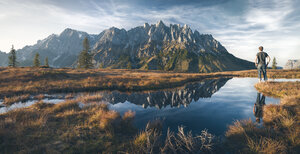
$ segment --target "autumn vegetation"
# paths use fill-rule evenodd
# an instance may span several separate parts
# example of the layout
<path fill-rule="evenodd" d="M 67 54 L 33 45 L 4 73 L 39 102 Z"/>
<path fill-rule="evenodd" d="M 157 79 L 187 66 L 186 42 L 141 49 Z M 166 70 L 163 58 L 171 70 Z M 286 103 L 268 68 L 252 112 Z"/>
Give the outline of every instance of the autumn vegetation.
<path fill-rule="evenodd" d="M 0 153 L 197 153 L 209 153 L 220 152 L 224 149 L 233 153 L 299 153 L 300 141 L 300 129 L 299 125 L 300 115 L 300 82 L 269 82 L 257 84 L 256 88 L 263 94 L 282 98 L 280 105 L 265 105 L 263 119 L 265 127 L 261 127 L 249 120 L 237 121 L 227 129 L 225 141 L 221 141 L 204 129 L 200 135 L 195 135 L 185 130 L 183 126 L 178 126 L 178 132 L 167 131 L 163 136 L 161 120 L 149 122 L 144 130 L 137 130 L 132 123 L 136 113 L 129 111 L 122 115 L 115 111 L 109 110 L 107 105 L 101 102 L 101 95 L 89 95 L 88 92 L 103 90 L 135 91 L 140 90 L 153 90 L 181 86 L 188 82 L 199 81 L 207 79 L 225 77 L 257 77 L 257 70 L 210 73 L 186 73 L 117 69 L 85 69 L 28 67 L 20 68 L 0 68 L 0 99 L 6 107 L 16 102 L 24 102 L 34 97 L 38 102 L 28 107 L 14 110 L 0 114 Z M 300 78 L 300 70 L 268 70 L 269 78 Z M 41 100 L 49 93 L 67 93 L 65 97 L 66 101 L 56 104 L 45 103 Z M 73 92 L 87 92 L 85 95 L 74 98 Z M 85 104 L 80 107 L 79 102 Z"/>
<path fill-rule="evenodd" d="M 130 70 L 122 69 L 78 69 L 62 68 L 58 69 L 52 68 L 38 68 L 26 67 L 24 68 L 0 68 L 0 99 L 4 99 L 6 97 L 21 97 L 28 94 L 58 93 L 85 92 L 101 90 L 109 90 L 132 91 L 151 90 L 176 87 L 177 86 L 181 86 L 188 82 L 204 80 L 205 79 L 223 77 L 257 77 L 257 70 L 211 73 L 181 73 L 157 71 Z M 269 78 L 300 78 L 300 70 L 269 70 Z"/>
<path fill-rule="evenodd" d="M 97 151 L 110 153 L 125 150 L 125 147 L 130 144 L 127 141 L 133 137 L 136 129 L 132 127 L 131 122 L 134 116 L 129 112 L 122 116 L 115 111 L 109 110 L 105 104 L 86 106 L 81 109 L 76 101 L 68 101 L 58 104 L 52 104 L 40 102 L 33 105 L 27 108 L 14 110 L 1 115 L 0 116 L 0 153 L 66 153 L 88 153 Z"/>

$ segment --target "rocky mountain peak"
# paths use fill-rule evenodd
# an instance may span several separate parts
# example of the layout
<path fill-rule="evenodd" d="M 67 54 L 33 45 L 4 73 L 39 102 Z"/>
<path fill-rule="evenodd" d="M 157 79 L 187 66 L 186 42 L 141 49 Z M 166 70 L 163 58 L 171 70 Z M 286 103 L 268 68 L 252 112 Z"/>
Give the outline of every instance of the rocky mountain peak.
<path fill-rule="evenodd" d="M 75 30 L 70 28 L 66 28 L 59 36 L 61 38 L 63 38 L 76 37 L 80 38 L 89 36 L 90 35 L 85 32 Z"/>
<path fill-rule="evenodd" d="M 146 24 L 145 22 L 143 27 L 146 29 L 147 29 L 151 26 L 147 23 Z"/>
<path fill-rule="evenodd" d="M 77 31 L 70 28 L 66 28 L 59 36 L 70 36 L 75 32 Z"/>
<path fill-rule="evenodd" d="M 188 29 L 190 27 L 186 24 L 184 24 L 183 29 Z"/>
<path fill-rule="evenodd" d="M 165 25 L 161 19 L 158 23 L 157 21 L 156 27 L 165 27 Z"/>

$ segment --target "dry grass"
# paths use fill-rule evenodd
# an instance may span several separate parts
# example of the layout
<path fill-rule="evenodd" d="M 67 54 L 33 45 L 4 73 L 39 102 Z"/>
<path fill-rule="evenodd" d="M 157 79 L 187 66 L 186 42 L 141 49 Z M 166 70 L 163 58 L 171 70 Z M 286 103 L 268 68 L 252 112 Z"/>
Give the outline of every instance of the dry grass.
<path fill-rule="evenodd" d="M 266 95 L 275 97 L 279 97 L 283 98 L 287 96 L 291 97 L 299 94 L 300 88 L 300 82 L 296 81 L 297 82 L 267 82 L 256 84 L 255 87 L 256 89 Z"/>
<path fill-rule="evenodd" d="M 294 127 L 297 123 L 295 113 L 293 113 L 293 111 L 286 107 L 282 105 L 267 105 L 264 110 L 263 120 L 264 120 L 265 125 L 269 125 L 274 127 L 275 129 L 286 128 L 290 128 Z"/>
<path fill-rule="evenodd" d="M 12 104 L 19 102 L 24 102 L 30 99 L 30 95 L 28 94 L 23 95 L 10 97 L 4 97 L 4 101 L 3 104 L 7 106 L 11 105 Z"/>
<path fill-rule="evenodd" d="M 178 131 L 176 134 L 168 129 L 166 137 L 163 139 L 161 136 L 161 129 L 156 120 L 154 123 L 148 123 L 145 130 L 141 131 L 135 138 L 132 143 L 132 149 L 131 153 L 150 153 L 148 154 L 157 153 L 213 153 L 213 147 L 216 143 L 215 138 L 212 134 L 208 133 L 207 130 L 203 130 L 200 135 L 193 136 L 191 131 L 187 132 L 185 131 L 183 126 L 178 126 Z"/>
<path fill-rule="evenodd" d="M 272 69 L 267 69 L 267 72 L 268 78 L 300 78 L 300 69 L 287 70 L 279 69 L 276 70 Z M 247 70 L 243 71 L 239 71 L 225 72 L 234 75 L 236 75 L 240 77 L 258 77 L 258 75 L 257 70 Z"/>
<path fill-rule="evenodd" d="M 134 139 L 132 144 L 132 148 L 131 152 L 134 153 L 145 153 L 149 154 L 158 153 L 159 151 L 160 144 L 159 141 L 161 135 L 161 131 L 160 128 L 150 128 L 151 123 L 152 122 L 148 123 L 144 131 L 141 131 Z"/>
<path fill-rule="evenodd" d="M 169 131 L 165 140 L 161 138 L 161 130 L 162 124 L 158 121 L 150 123 L 139 135 L 135 135 L 136 130 L 132 125 L 134 112 L 128 111 L 122 116 L 114 111 L 110 111 L 106 104 L 92 105 L 82 108 L 78 107 L 78 102 L 88 103 L 93 102 L 101 102 L 102 95 L 87 95 L 64 103 L 56 104 L 37 103 L 27 108 L 15 110 L 0 115 L 0 153 L 92 153 L 115 153 L 124 151 L 130 153 L 178 153 L 211 152 L 214 143 L 213 136 L 204 130 L 199 136 L 194 136 L 189 132 L 185 133 L 183 127 L 179 127 L 178 134 Z M 30 68 L 0 68 L 0 98 L 8 104 L 28 99 L 29 95 L 38 94 L 36 99 L 42 99 L 44 93 L 72 92 L 104 90 L 104 89 L 125 91 L 136 90 L 151 90 L 181 86 L 188 82 L 221 77 L 257 77 L 257 70 L 213 73 L 181 73 L 154 71 L 97 69 L 81 70 L 76 69 Z M 256 88 L 266 94 L 282 97 L 280 106 L 266 106 L 264 118 L 266 128 L 259 128 L 253 123 L 248 121 L 236 122 L 234 126 L 230 126 L 226 134 L 229 149 L 240 149 L 233 152 L 273 153 L 298 152 L 300 147 L 299 104 L 300 96 L 299 87 L 300 83 L 280 83 L 270 82 L 256 85 Z M 269 78 L 300 78 L 300 70 L 269 70 Z M 68 98 L 74 98 L 71 94 Z"/>
<path fill-rule="evenodd" d="M 99 94 L 85 94 L 87 95 L 83 95 L 77 98 L 77 100 L 83 103 L 94 103 L 101 102 L 103 96 Z"/>
<path fill-rule="evenodd" d="M 248 146 L 249 148 L 252 153 L 262 153 L 275 154 L 282 153 L 280 154 L 287 153 L 287 151 L 286 147 L 282 141 L 275 140 L 271 138 L 263 137 L 262 137 L 258 139 L 254 139 L 249 137 L 247 138 Z"/>
<path fill-rule="evenodd" d="M 265 82 L 254 85 L 261 92 L 266 95 L 277 97 L 281 97 L 281 101 L 279 105 L 266 105 L 263 110 L 263 117 L 264 127 L 262 128 L 257 127 L 257 125 L 250 120 L 248 121 L 240 121 L 236 122 L 227 129 L 226 135 L 229 149 L 240 149 L 238 152 L 244 153 L 249 151 L 255 153 L 300 153 L 300 86 L 300 82 Z"/>
<path fill-rule="evenodd" d="M 0 72 L 0 98 L 25 94 L 32 94 L 68 92 L 93 91 L 107 89 L 111 90 L 116 89 L 125 91 L 130 90 L 149 90 L 153 89 L 166 88 L 183 85 L 185 82 L 200 80 L 205 78 L 221 76 L 218 74 L 199 74 L 191 73 L 187 74 L 181 73 L 166 73 L 158 71 L 123 70 L 95 69 L 84 70 L 72 69 L 34 68 L 33 68 L 3 68 Z"/>
<path fill-rule="evenodd" d="M 127 126 L 128 122 L 124 122 L 121 116 L 117 112 L 109 110 L 106 105 L 95 105 L 79 108 L 77 101 L 66 101 L 68 102 L 57 104 L 49 104 L 41 102 L 35 104 L 27 108 L 14 110 L 0 115 L 0 153 L 115 153 L 118 151 L 125 151 L 129 141 L 133 138 L 135 130 L 126 130 L 134 127 Z M 133 118 L 132 113 L 127 113 L 125 119 L 128 120 Z"/>
<path fill-rule="evenodd" d="M 237 121 L 232 125 L 230 125 L 226 133 L 226 146 L 229 150 L 230 151 L 236 153 L 275 153 L 273 154 L 280 153 L 286 153 L 287 149 L 286 144 L 282 138 L 275 132 L 268 128 L 259 128 L 256 123 L 253 123 L 250 119 L 248 120 Z"/>
<path fill-rule="evenodd" d="M 40 100 L 44 99 L 45 97 L 45 95 L 44 94 L 40 94 L 36 96 L 34 96 L 35 99 Z"/>
<path fill-rule="evenodd" d="M 27 67 L 23 68 L 2 68 L 0 72 L 0 99 L 6 97 L 10 97 L 18 95 L 29 94 L 57 93 L 64 92 L 78 92 L 102 90 L 106 89 L 111 90 L 129 91 L 150 90 L 166 88 L 170 88 L 176 86 L 181 86 L 188 82 L 194 81 L 198 81 L 209 78 L 224 77 L 256 77 L 256 70 L 212 73 L 177 73 L 173 72 L 151 71 L 116 69 L 90 69 L 86 70 L 63 68 L 59 69 L 49 68 L 38 68 Z M 277 77 L 300 78 L 300 70 L 270 70 L 269 72 L 270 76 Z"/>
<path fill-rule="evenodd" d="M 176 135 L 168 130 L 166 139 L 164 145 L 164 146 L 161 150 L 162 153 L 208 153 L 212 152 L 212 149 L 215 143 L 214 144 L 214 139 L 215 137 L 211 134 L 206 131 L 208 130 L 203 130 L 200 135 L 196 136 L 193 136 L 191 131 L 187 132 L 184 131 L 184 127 L 180 126 L 179 128 L 178 126 L 178 132 Z"/>

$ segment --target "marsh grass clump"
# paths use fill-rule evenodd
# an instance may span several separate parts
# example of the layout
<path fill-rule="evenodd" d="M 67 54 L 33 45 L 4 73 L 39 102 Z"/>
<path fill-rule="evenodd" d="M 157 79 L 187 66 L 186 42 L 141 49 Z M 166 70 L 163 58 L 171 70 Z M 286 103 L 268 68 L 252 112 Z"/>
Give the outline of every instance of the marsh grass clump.
<path fill-rule="evenodd" d="M 275 140 L 271 138 L 266 137 L 262 137 L 253 139 L 254 138 L 247 137 L 247 142 L 249 150 L 249 152 L 256 153 L 267 153 L 272 154 L 283 153 L 287 153 L 287 150 L 285 144 L 280 140 Z"/>
<path fill-rule="evenodd" d="M 83 103 L 88 103 L 97 102 L 101 102 L 103 97 L 102 95 L 98 94 L 93 94 L 95 95 L 89 94 L 85 94 L 87 95 L 83 95 L 77 98 L 77 100 Z"/>
<path fill-rule="evenodd" d="M 45 98 L 45 95 L 44 94 L 40 94 L 35 96 L 34 95 L 34 99 L 41 100 Z"/>
<path fill-rule="evenodd" d="M 3 104 L 7 106 L 9 106 L 15 103 L 20 102 L 24 102 L 30 99 L 30 95 L 28 94 L 24 94 L 26 95 L 22 95 L 10 97 L 5 97 L 4 100 Z"/>
<path fill-rule="evenodd" d="M 151 122 L 149 122 L 146 126 L 145 130 L 142 131 L 134 138 L 132 147 L 131 151 L 134 153 L 147 153 L 151 154 L 160 152 L 159 151 L 160 145 L 160 137 L 162 134 L 160 128 L 150 128 Z"/>
<path fill-rule="evenodd" d="M 209 153 L 213 152 L 213 147 L 216 143 L 215 142 L 215 137 L 206 130 L 202 130 L 202 131 L 200 135 L 193 136 L 191 131 L 187 132 L 184 131 L 184 127 L 180 126 L 179 128 L 178 126 L 178 130 L 177 134 L 174 133 L 169 130 L 168 129 L 166 140 L 165 138 L 164 146 L 161 150 L 162 153 Z"/>
<path fill-rule="evenodd" d="M 264 110 L 263 120 L 264 120 L 265 125 L 269 125 L 272 126 L 277 129 L 284 128 L 290 128 L 297 124 L 297 119 L 294 112 L 288 107 L 281 105 L 268 105 Z"/>
<path fill-rule="evenodd" d="M 229 151 L 233 152 L 244 153 L 286 153 L 287 151 L 286 144 L 283 140 L 282 134 L 279 134 L 273 130 L 269 128 L 261 128 L 255 123 L 253 123 L 250 119 L 248 120 L 236 121 L 232 126 L 231 124 L 226 132 L 226 139 L 225 145 Z"/>
<path fill-rule="evenodd" d="M 52 108 L 48 109 L 52 111 L 51 112 L 55 113 L 64 112 L 72 110 L 72 111 L 76 111 L 80 110 L 79 105 L 78 107 L 78 102 L 74 100 L 67 100 L 66 102 L 60 103 L 59 103 L 55 105 Z"/>
<path fill-rule="evenodd" d="M 149 122 L 144 130 L 139 133 L 134 139 L 132 143 L 132 149 L 136 149 L 131 151 L 133 153 L 211 153 L 216 149 L 213 149 L 215 144 L 217 144 L 214 136 L 206 131 L 208 130 L 203 130 L 200 135 L 193 135 L 191 131 L 187 132 L 185 131 L 183 126 L 178 126 L 178 133 L 172 132 L 169 128 L 165 137 L 162 136 L 162 129 L 159 124 L 158 126 L 156 122 L 155 123 Z"/>

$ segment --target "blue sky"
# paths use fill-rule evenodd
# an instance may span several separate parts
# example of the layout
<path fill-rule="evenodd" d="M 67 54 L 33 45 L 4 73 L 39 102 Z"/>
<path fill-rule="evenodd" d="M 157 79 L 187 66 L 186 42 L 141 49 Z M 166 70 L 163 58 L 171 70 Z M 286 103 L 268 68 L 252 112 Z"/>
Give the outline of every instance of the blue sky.
<path fill-rule="evenodd" d="M 103 30 L 115 26 L 115 27 L 129 29 L 133 27 L 142 25 L 146 22 L 154 25 L 158 20 L 163 20 L 167 25 L 171 23 L 176 24 L 187 24 L 194 30 L 198 30 L 200 33 L 211 34 L 226 47 L 229 52 L 241 58 L 253 61 L 254 57 L 258 50 L 258 46 L 262 45 L 272 58 L 276 56 L 279 65 L 284 65 L 288 59 L 300 59 L 300 0 L 25 0 L 0 0 L 0 50 L 8 53 L 13 43 L 18 50 L 26 45 L 31 45 L 53 33 L 58 34 L 62 32 L 65 28 L 72 28 L 94 34 L 98 34 Z"/>

